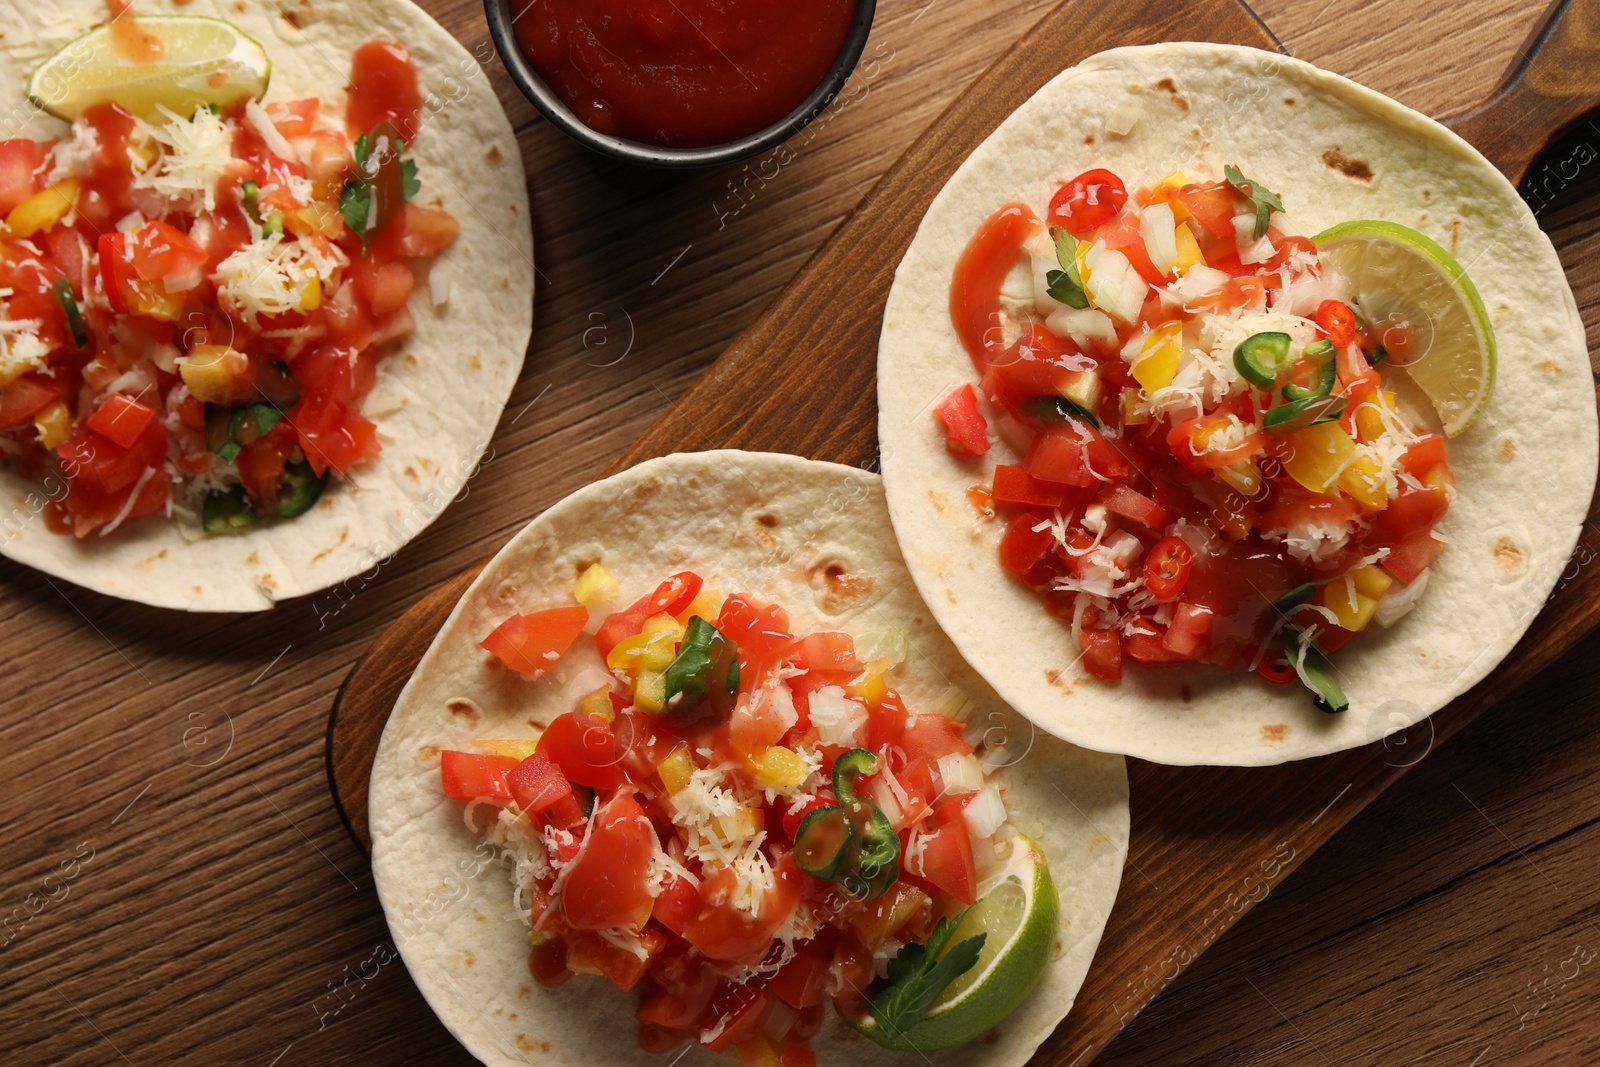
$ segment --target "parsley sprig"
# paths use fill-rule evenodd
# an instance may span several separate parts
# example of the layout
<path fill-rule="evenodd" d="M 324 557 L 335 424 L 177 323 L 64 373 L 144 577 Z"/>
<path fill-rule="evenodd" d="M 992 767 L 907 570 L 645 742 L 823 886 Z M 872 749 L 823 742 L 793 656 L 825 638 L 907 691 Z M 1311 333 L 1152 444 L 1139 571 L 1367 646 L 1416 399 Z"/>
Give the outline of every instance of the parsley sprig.
<path fill-rule="evenodd" d="M 1255 240 L 1259 240 L 1266 235 L 1272 210 L 1282 212 L 1284 208 L 1280 197 L 1260 183 L 1245 177 L 1239 169 L 1231 165 L 1225 165 L 1224 171 L 1227 182 L 1251 201 L 1256 213 L 1256 223 L 1253 236 Z"/>
<path fill-rule="evenodd" d="M 376 167 L 369 168 L 369 161 L 372 151 L 372 138 L 364 132 L 356 140 L 353 150 L 357 176 L 345 183 L 340 195 L 340 211 L 348 227 L 361 238 L 364 250 L 371 236 L 367 224 L 372 205 L 371 189 Z M 405 158 L 405 143 L 397 139 L 393 142 L 399 158 L 403 199 L 409 201 L 421 190 L 421 182 L 417 175 L 417 165 L 414 160 Z"/>
<path fill-rule="evenodd" d="M 914 1027 L 932 1004 L 951 982 L 976 964 L 988 934 L 981 933 L 949 946 L 950 941 L 969 908 L 939 921 L 924 942 L 909 941 L 887 965 L 887 982 L 874 993 L 868 1005 L 871 1016 L 889 1037 L 897 1039 Z"/>
<path fill-rule="evenodd" d="M 1053 270 L 1046 273 L 1047 292 L 1054 300 L 1076 309 L 1088 308 L 1089 304 L 1076 263 L 1076 240 L 1062 227 L 1053 225 L 1050 229 L 1061 270 Z"/>

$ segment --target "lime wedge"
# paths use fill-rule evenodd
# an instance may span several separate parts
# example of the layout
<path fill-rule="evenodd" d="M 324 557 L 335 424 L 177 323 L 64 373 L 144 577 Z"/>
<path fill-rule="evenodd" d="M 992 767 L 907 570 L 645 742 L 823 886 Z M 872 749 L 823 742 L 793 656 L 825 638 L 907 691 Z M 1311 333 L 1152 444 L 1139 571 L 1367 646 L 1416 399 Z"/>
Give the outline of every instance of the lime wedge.
<path fill-rule="evenodd" d="M 1004 869 L 979 887 L 980 896 L 949 941 L 952 946 L 979 933 L 988 934 L 976 964 L 951 982 L 914 1027 L 900 1035 L 887 1035 L 871 1017 L 852 1025 L 878 1043 L 900 1051 L 924 1051 L 951 1047 L 980 1038 L 1018 1007 L 1035 985 L 1053 952 L 1059 925 L 1059 900 L 1044 854 L 1033 842 L 1020 835 L 1014 840 L 1012 857 Z"/>
<path fill-rule="evenodd" d="M 133 20 L 138 31 L 159 41 L 159 56 L 151 61 L 133 61 L 119 48 L 118 35 L 127 31 L 108 22 L 62 47 L 35 70 L 27 85 L 28 97 L 37 107 L 70 122 L 94 104 L 113 100 L 138 117 L 149 118 L 161 105 L 186 118 L 199 106 L 214 105 L 224 109 L 246 98 L 259 98 L 266 92 L 271 66 L 261 45 L 224 20 L 201 16 L 144 16 Z"/>
<path fill-rule="evenodd" d="M 1351 221 L 1334 226 L 1313 238 L 1325 263 L 1331 266 L 1350 283 L 1359 312 L 1369 321 L 1401 317 L 1412 325 L 1417 341 L 1404 369 L 1435 405 L 1447 437 L 1455 437 L 1467 429 L 1487 405 L 1493 389 L 1496 367 L 1496 348 L 1492 324 L 1478 292 L 1467 273 L 1451 254 L 1424 234 L 1400 225 L 1382 221 Z"/>

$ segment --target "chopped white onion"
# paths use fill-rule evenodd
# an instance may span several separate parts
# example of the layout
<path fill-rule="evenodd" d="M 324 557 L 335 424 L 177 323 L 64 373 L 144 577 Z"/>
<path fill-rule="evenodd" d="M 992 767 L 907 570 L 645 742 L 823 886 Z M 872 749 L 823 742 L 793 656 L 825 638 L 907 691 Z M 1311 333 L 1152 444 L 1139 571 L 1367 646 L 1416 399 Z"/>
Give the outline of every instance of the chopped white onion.
<path fill-rule="evenodd" d="M 430 301 L 435 308 L 447 303 L 450 293 L 450 282 L 445 273 L 437 269 L 430 269 L 428 278 Z"/>
<path fill-rule="evenodd" d="M 905 823 L 905 810 L 887 780 L 881 776 L 877 776 L 872 779 L 868 791 L 869 797 L 883 814 L 894 830 L 899 831 Z"/>
<path fill-rule="evenodd" d="M 972 702 L 963 690 L 952 684 L 935 700 L 932 711 L 957 722 L 965 722 L 973 706 Z"/>
<path fill-rule="evenodd" d="M 1410 584 L 1389 590 L 1379 601 L 1372 620 L 1384 628 L 1391 627 L 1412 610 L 1429 583 L 1431 571 L 1424 569 Z"/>
<path fill-rule="evenodd" d="M 1046 322 L 1046 328 L 1056 336 L 1068 336 L 1081 348 L 1089 348 L 1096 344 L 1111 348 L 1117 345 L 1117 334 L 1115 326 L 1110 317 L 1103 312 L 1092 308 L 1077 309 L 1058 305 L 1059 309 L 1050 313 Z"/>
<path fill-rule="evenodd" d="M 861 663 L 882 662 L 890 667 L 898 665 L 906 660 L 909 650 L 908 638 L 905 630 L 900 627 L 866 632 L 855 638 L 856 659 Z"/>
<path fill-rule="evenodd" d="M 1158 202 L 1145 207 L 1140 220 L 1140 228 L 1147 253 L 1156 271 L 1164 276 L 1171 274 L 1177 263 L 1176 223 L 1174 214 L 1169 204 Z"/>
<path fill-rule="evenodd" d="M 961 795 L 979 792 L 984 786 L 983 768 L 972 754 L 950 753 L 938 758 L 937 766 L 944 793 L 952 795 Z"/>
<path fill-rule="evenodd" d="M 1006 820 L 1006 811 L 997 787 L 988 783 L 967 805 L 963 814 L 970 835 L 974 840 L 991 838 Z"/>
<path fill-rule="evenodd" d="M 1115 318 L 1130 323 L 1137 320 L 1150 287 L 1137 272 L 1123 253 L 1106 247 L 1102 240 L 1096 240 L 1084 255 L 1084 265 L 1087 270 L 1086 293 L 1091 303 Z"/>
<path fill-rule="evenodd" d="M 812 725 L 817 728 L 820 740 L 826 745 L 855 747 L 861 730 L 866 725 L 866 712 L 862 705 L 846 696 L 840 686 L 824 686 L 810 696 L 809 713 Z"/>

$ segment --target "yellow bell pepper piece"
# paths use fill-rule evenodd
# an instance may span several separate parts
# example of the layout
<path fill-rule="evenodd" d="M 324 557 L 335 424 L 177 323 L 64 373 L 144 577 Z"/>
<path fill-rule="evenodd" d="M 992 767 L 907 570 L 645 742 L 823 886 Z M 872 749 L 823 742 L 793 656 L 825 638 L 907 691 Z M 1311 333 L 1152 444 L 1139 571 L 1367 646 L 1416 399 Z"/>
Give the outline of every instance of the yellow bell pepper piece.
<path fill-rule="evenodd" d="M 1181 219 L 1188 214 L 1177 201 L 1172 201 L 1171 205 L 1176 215 L 1180 212 L 1178 224 L 1175 229 L 1175 234 L 1177 257 L 1175 263 L 1176 273 L 1183 274 L 1195 265 L 1205 265 L 1206 261 L 1193 232 Z"/>
<path fill-rule="evenodd" d="M 207 403 L 234 404 L 248 398 L 253 382 L 248 356 L 226 345 L 206 344 L 196 346 L 178 363 L 178 370 L 185 385 L 195 398 Z"/>
<path fill-rule="evenodd" d="M 616 597 L 621 585 L 598 561 L 585 568 L 574 584 L 574 596 L 578 603 L 587 606 L 608 601 Z"/>
<path fill-rule="evenodd" d="M 896 883 L 892 890 L 879 897 L 850 920 L 852 928 L 864 946 L 875 947 L 881 944 L 913 918 L 919 910 L 930 901 L 926 893 L 902 881 Z"/>
<path fill-rule="evenodd" d="M 680 743 L 657 765 L 656 770 L 668 794 L 675 794 L 687 786 L 695 768 L 687 743 Z"/>
<path fill-rule="evenodd" d="M 1123 425 L 1143 425 L 1149 421 L 1149 413 L 1139 406 L 1141 390 L 1125 386 L 1119 394 L 1119 405 Z"/>
<path fill-rule="evenodd" d="M 1371 619 L 1378 605 L 1378 600 L 1351 588 L 1354 582 L 1341 579 L 1323 587 L 1321 601 L 1335 616 L 1340 626 L 1347 630 L 1358 631 L 1364 628 Z"/>
<path fill-rule="evenodd" d="M 664 673 L 658 670 L 644 669 L 640 673 L 634 687 L 634 704 L 641 710 L 652 713 L 664 710 L 666 696 Z"/>
<path fill-rule="evenodd" d="M 1358 455 L 1350 462 L 1338 479 L 1338 487 L 1368 510 L 1373 512 L 1385 510 L 1389 502 L 1381 463 L 1370 455 Z"/>
<path fill-rule="evenodd" d="M 1395 393 L 1385 390 L 1379 392 L 1376 398 L 1362 403 L 1356 410 L 1354 419 L 1358 438 L 1362 443 L 1369 443 L 1382 435 L 1385 431 L 1384 419 L 1379 409 L 1380 405 L 1390 413 L 1395 413 Z"/>
<path fill-rule="evenodd" d="M 735 1043 L 734 1050 L 742 1067 L 781 1067 L 781 1058 L 771 1043 L 762 1034 L 758 1033 L 748 1039 Z"/>
<path fill-rule="evenodd" d="M 883 676 L 885 667 L 884 663 L 880 661 L 868 664 L 862 675 L 845 687 L 847 695 L 873 706 L 881 704 L 886 692 L 886 687 Z"/>
<path fill-rule="evenodd" d="M 583 697 L 579 704 L 579 713 L 611 723 L 615 717 L 615 708 L 611 700 L 610 687 L 601 687 Z"/>
<path fill-rule="evenodd" d="M 309 312 L 315 310 L 321 303 L 323 290 L 320 278 L 317 274 L 311 274 L 302 288 L 300 300 L 300 311 Z"/>
<path fill-rule="evenodd" d="M 321 236 L 330 240 L 337 239 L 344 231 L 346 225 L 338 209 L 326 201 L 314 200 L 285 214 L 283 218 L 283 226 L 285 230 L 297 237 Z"/>
<path fill-rule="evenodd" d="M 1376 600 L 1382 597 L 1390 587 L 1395 579 L 1378 564 L 1368 564 L 1355 569 L 1351 574 L 1356 590 L 1360 594 Z"/>
<path fill-rule="evenodd" d="M 72 420 L 70 412 L 64 402 L 56 400 L 35 415 L 34 424 L 37 431 L 40 443 L 45 449 L 53 449 L 69 437 L 72 429 Z"/>
<path fill-rule="evenodd" d="M 652 617 L 645 622 L 641 634 L 646 640 L 638 659 L 643 670 L 664 671 L 676 656 L 677 646 L 684 634 L 684 630 L 672 616 L 663 614 Z"/>
<path fill-rule="evenodd" d="M 1183 322 L 1174 319 L 1157 327 L 1147 335 L 1141 344 L 1140 354 L 1132 365 L 1131 373 L 1145 391 L 1150 392 L 1169 385 L 1175 376 L 1182 351 Z"/>
<path fill-rule="evenodd" d="M 1427 488 L 1445 494 L 1455 483 L 1452 475 L 1445 464 L 1438 464 L 1427 472 L 1421 480 L 1422 484 Z"/>
<path fill-rule="evenodd" d="M 781 746 L 771 746 L 750 760 L 756 785 L 762 788 L 791 789 L 805 780 L 809 769 L 805 761 L 792 750 Z"/>
<path fill-rule="evenodd" d="M 733 844 L 749 840 L 764 828 L 764 817 L 759 810 L 741 806 L 734 813 L 715 817 L 714 835 L 725 844 Z"/>
<path fill-rule="evenodd" d="M 497 755 L 519 760 L 527 759 L 536 752 L 537 740 L 513 739 L 476 739 L 471 742 L 473 747 Z"/>
<path fill-rule="evenodd" d="M 5 218 L 6 237 L 18 239 L 26 239 L 55 225 L 72 210 L 79 191 L 79 182 L 73 178 L 68 178 L 31 196 L 16 206 Z"/>
<path fill-rule="evenodd" d="M 1304 428 L 1289 435 L 1290 453 L 1284 461 L 1285 470 L 1305 488 L 1315 493 L 1328 493 L 1333 489 L 1341 471 L 1354 452 L 1355 443 L 1337 423 L 1330 422 Z"/>
<path fill-rule="evenodd" d="M 714 625 L 724 598 L 719 590 L 703 587 L 687 607 L 675 617 L 680 626 L 686 627 L 688 620 L 692 617 L 697 616 Z"/>
<path fill-rule="evenodd" d="M 607 667 L 613 670 L 623 670 L 632 675 L 636 675 L 639 668 L 639 659 L 649 639 L 648 635 L 638 634 L 623 639 L 616 644 L 608 655 L 606 661 Z"/>

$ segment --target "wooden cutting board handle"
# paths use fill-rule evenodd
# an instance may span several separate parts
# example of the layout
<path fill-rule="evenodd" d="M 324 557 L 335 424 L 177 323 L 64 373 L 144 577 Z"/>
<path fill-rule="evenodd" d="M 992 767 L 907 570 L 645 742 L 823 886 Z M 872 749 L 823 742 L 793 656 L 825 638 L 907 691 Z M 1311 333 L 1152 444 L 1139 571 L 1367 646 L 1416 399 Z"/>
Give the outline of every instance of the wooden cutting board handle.
<path fill-rule="evenodd" d="M 1471 111 L 1447 120 L 1446 124 L 1485 154 L 1515 185 L 1522 186 L 1537 159 L 1600 102 L 1600 0 L 1557 0 L 1520 50 L 1503 84 L 1487 102 Z M 1600 161 L 1595 148 L 1586 144 L 1577 149 L 1587 154 L 1555 163 L 1564 181 L 1572 181 L 1578 167 Z"/>

